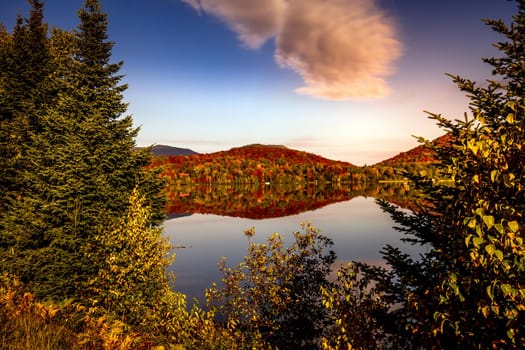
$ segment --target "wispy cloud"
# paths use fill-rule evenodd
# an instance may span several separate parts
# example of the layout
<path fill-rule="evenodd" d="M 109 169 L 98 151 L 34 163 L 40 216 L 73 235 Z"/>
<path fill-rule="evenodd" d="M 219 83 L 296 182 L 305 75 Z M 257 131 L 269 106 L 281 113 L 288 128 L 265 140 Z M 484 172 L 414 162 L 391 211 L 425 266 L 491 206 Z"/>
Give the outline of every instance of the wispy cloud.
<path fill-rule="evenodd" d="M 240 40 L 248 47 L 254 49 L 259 47 L 270 38 L 274 37 L 278 34 L 287 4 L 285 0 L 182 0 L 199 12 L 205 12 L 216 16 L 228 25 L 238 35 Z"/>
<path fill-rule="evenodd" d="M 281 67 L 291 69 L 302 77 L 305 85 L 295 90 L 299 93 L 321 98 L 338 100 L 382 97 L 389 93 L 389 88 L 385 78 L 393 72 L 393 62 L 401 56 L 402 46 L 398 39 L 394 23 L 376 4 L 374 0 L 182 0 L 200 12 L 204 12 L 215 16 L 225 22 L 248 48 L 255 49 L 271 38 L 275 39 L 276 45 L 275 60 Z"/>

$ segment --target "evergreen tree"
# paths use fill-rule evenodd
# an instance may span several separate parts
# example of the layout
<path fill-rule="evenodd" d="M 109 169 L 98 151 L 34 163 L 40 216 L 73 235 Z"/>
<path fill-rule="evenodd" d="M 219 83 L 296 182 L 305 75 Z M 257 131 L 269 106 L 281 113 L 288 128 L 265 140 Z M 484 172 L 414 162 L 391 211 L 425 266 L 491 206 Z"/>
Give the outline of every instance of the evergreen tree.
<path fill-rule="evenodd" d="M 389 212 L 412 243 L 424 245 L 426 252 L 418 260 L 389 245 L 382 251 L 390 268 L 386 269 L 359 264 L 359 269 L 365 276 L 361 283 L 373 282 L 376 294 L 388 306 L 375 309 L 375 320 L 388 332 L 397 336 L 396 348 L 478 349 L 525 348 L 525 199 L 525 102 L 524 98 L 525 56 L 525 1 L 517 0 L 518 11 L 509 27 L 502 20 L 485 20 L 487 24 L 506 38 L 495 46 L 503 53 L 503 57 L 483 59 L 493 67 L 493 79 L 481 84 L 453 75 L 454 82 L 470 97 L 470 119 L 452 121 L 436 114 L 429 114 L 452 137 L 449 145 L 434 146 L 441 170 L 455 181 L 453 185 L 433 185 L 429 178 L 412 176 L 417 186 L 423 193 L 429 204 L 411 215 L 383 202 L 384 209 Z"/>
<path fill-rule="evenodd" d="M 14 188 L 13 183 L 16 178 L 14 173 L 16 168 L 14 162 L 17 153 L 15 147 L 15 134 L 11 132 L 12 117 L 8 107 L 7 92 L 9 90 L 8 83 L 9 82 L 8 75 L 11 64 L 12 42 L 12 35 L 9 33 L 4 25 L 0 22 L 0 67 L 6 67 L 0 70 L 0 218 L 4 215 L 8 208 L 8 203 L 11 196 L 11 192 Z"/>
<path fill-rule="evenodd" d="M 25 19 L 19 16 L 12 34 L 8 33 L 4 25 L 0 26 L 0 61 L 2 69 L 0 73 L 0 143 L 1 165 L 0 169 L 1 215 L 7 213 L 10 203 L 20 198 L 27 187 L 24 183 L 23 172 L 29 165 L 26 155 L 27 150 L 30 146 L 30 134 L 39 129 L 39 121 L 43 107 L 49 100 L 51 96 L 47 93 L 45 88 L 51 68 L 51 59 L 48 54 L 47 26 L 43 21 L 43 3 L 37 0 L 30 1 L 32 7 L 29 18 Z"/>
<path fill-rule="evenodd" d="M 17 274 L 40 297 L 61 298 L 81 295 L 90 276 L 97 273 L 99 258 L 92 242 L 94 237 L 125 215 L 131 190 L 138 186 L 148 199 L 148 204 L 155 209 L 151 224 L 158 223 L 162 215 L 161 184 L 153 174 L 143 169 L 149 160 L 149 152 L 133 152 L 134 139 L 139 129 L 133 129 L 131 116 L 121 117 L 127 106 L 122 100 L 126 86 L 119 83 L 123 77 L 117 74 L 122 64 L 110 64 L 112 43 L 107 40 L 107 19 L 97 1 L 87 0 L 79 12 L 80 24 L 77 31 L 72 33 L 56 29 L 46 43 L 46 53 L 51 60 L 43 92 L 51 96 L 34 111 L 39 123 L 31 127 L 24 142 L 24 157 L 30 166 L 21 170 L 27 192 L 11 206 L 2 232 L 3 268 Z M 29 101 L 34 104 L 38 99 L 38 95 L 31 95 Z M 24 67 L 15 67 L 25 74 Z M 13 37 L 16 43 L 16 27 Z M 21 107 L 14 111 L 21 113 Z"/>
<path fill-rule="evenodd" d="M 118 74 L 123 63 L 110 63 L 113 42 L 107 41 L 107 15 L 103 13 L 98 0 L 86 0 L 83 7 L 78 13 L 80 22 L 76 36 L 76 48 L 73 70 L 73 87 L 69 92 L 74 101 L 74 111 L 70 108 L 68 103 L 66 108 L 77 124 L 72 133 L 82 145 L 81 153 L 75 156 L 82 160 L 81 178 L 77 179 L 81 185 L 75 188 L 76 193 L 69 197 L 82 197 L 83 216 L 90 218 L 93 212 L 94 222 L 88 222 L 87 230 L 96 224 L 105 223 L 107 216 L 114 218 L 123 215 L 127 207 L 130 193 L 137 185 L 147 199 L 147 205 L 153 208 L 152 222 L 158 222 L 165 215 L 161 193 L 162 183 L 151 173 L 143 169 L 149 162 L 151 155 L 148 149 L 140 152 L 134 152 L 135 138 L 139 130 L 133 127 L 131 115 L 123 116 L 128 105 L 123 102 L 123 93 L 128 86 L 120 83 L 122 76 Z"/>
<path fill-rule="evenodd" d="M 27 253 L 46 244 L 47 238 L 39 228 L 43 225 L 36 215 L 44 203 L 34 207 L 32 197 L 35 189 L 34 172 L 35 160 L 31 158 L 35 144 L 35 136 L 41 132 L 45 112 L 54 100 L 50 82 L 50 77 L 53 70 L 53 60 L 49 53 L 49 43 L 47 26 L 43 21 L 43 3 L 35 0 L 31 2 L 30 16 L 26 20 L 19 15 L 12 36 L 2 29 L 2 38 L 1 59 L 4 66 L 1 75 L 0 97 L 2 172 L 1 188 L 2 194 L 0 221 L 0 244 L 2 269 L 16 271 L 22 278 L 31 278 L 29 271 L 34 261 L 32 254 Z"/>

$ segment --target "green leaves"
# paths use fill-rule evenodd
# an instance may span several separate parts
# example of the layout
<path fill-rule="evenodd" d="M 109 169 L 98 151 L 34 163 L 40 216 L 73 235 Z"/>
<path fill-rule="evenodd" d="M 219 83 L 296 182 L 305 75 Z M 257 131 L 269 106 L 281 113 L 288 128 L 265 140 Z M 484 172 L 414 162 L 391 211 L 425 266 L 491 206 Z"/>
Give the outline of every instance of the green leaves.
<path fill-rule="evenodd" d="M 525 348 L 525 331 L 520 321 L 525 309 L 524 275 L 525 271 L 524 221 L 525 205 L 525 152 L 525 105 L 523 85 L 525 74 L 525 57 L 522 52 L 525 39 L 525 1 L 517 0 L 519 10 L 509 27 L 501 21 L 486 21 L 497 31 L 506 37 L 498 46 L 504 57 L 484 59 L 490 64 L 497 79 L 490 79 L 482 86 L 471 80 L 452 75 L 459 89 L 469 96 L 470 114 L 465 113 L 464 120 L 449 120 L 438 114 L 429 114 L 450 137 L 450 143 L 434 149 L 438 160 L 455 181 L 453 186 L 428 185 L 413 177 L 417 189 L 422 191 L 429 204 L 411 216 L 386 207 L 402 232 L 408 233 L 411 241 L 423 243 L 429 252 L 422 255 L 419 262 L 412 262 L 407 254 L 395 249 L 385 249 L 384 253 L 392 273 L 373 271 L 368 275 L 379 287 L 378 298 L 382 297 L 396 307 L 395 313 L 381 314 L 386 324 L 401 325 L 394 327 L 396 334 L 402 334 L 404 345 L 413 341 L 413 348 Z"/>
<path fill-rule="evenodd" d="M 20 274 L 38 296 L 49 298 L 79 297 L 86 289 L 82 286 L 97 268 L 99 257 L 82 253 L 84 248 L 89 251 L 94 237 L 100 229 L 110 227 L 125 214 L 131 192 L 137 184 L 154 211 L 150 224 L 158 224 L 164 215 L 163 200 L 161 194 L 162 184 L 155 175 L 144 169 L 149 159 L 146 154 L 133 152 L 136 133 L 131 118 L 122 115 L 126 109 L 122 94 L 127 86 L 119 84 L 122 77 L 118 74 L 121 64 L 110 64 L 112 43 L 107 41 L 107 22 L 97 0 L 90 0 L 82 12 L 79 31 L 65 31 L 57 29 L 48 37 L 47 26 L 43 21 L 43 2 L 31 1 L 32 9 L 27 23 L 20 17 L 11 36 L 1 32 L 0 51 L 0 152 L 0 196 L 7 196 L 0 203 L 0 256 L 4 256 L 4 250 L 18 252 L 11 262 L 1 264 L 0 271 L 6 270 Z M 13 134 L 12 140 L 6 143 L 6 130 Z"/>
<path fill-rule="evenodd" d="M 324 252 L 334 244 L 329 238 L 320 234 L 318 230 L 309 224 L 303 224 L 303 232 L 294 232 L 294 242 L 288 246 L 284 244 L 282 236 L 275 233 L 269 237 L 266 244 L 250 243 L 244 261 L 234 268 L 227 267 L 224 259 L 218 264 L 223 276 L 221 288 L 215 285 L 207 291 L 208 305 L 214 309 L 218 316 L 226 320 L 226 325 L 233 331 L 241 330 L 246 338 L 263 339 L 267 347 L 292 348 L 300 343 L 313 345 L 330 324 L 329 311 L 323 306 L 321 296 L 321 287 L 330 288 L 331 284 L 327 280 L 330 268 L 335 259 L 333 251 Z M 254 232 L 253 228 L 245 232 L 250 232 L 249 238 Z"/>
<path fill-rule="evenodd" d="M 88 284 L 93 305 L 100 305 L 131 325 L 141 325 L 144 321 L 145 315 L 150 314 L 164 294 L 172 292 L 165 271 L 175 258 L 169 255 L 171 246 L 160 229 L 151 227 L 151 209 L 145 203 L 145 197 L 134 188 L 129 200 L 129 207 L 126 213 L 114 227 L 104 230 L 94 237 L 93 246 L 89 249 L 96 254 L 96 258 L 100 260 L 98 273 L 90 278 Z"/>

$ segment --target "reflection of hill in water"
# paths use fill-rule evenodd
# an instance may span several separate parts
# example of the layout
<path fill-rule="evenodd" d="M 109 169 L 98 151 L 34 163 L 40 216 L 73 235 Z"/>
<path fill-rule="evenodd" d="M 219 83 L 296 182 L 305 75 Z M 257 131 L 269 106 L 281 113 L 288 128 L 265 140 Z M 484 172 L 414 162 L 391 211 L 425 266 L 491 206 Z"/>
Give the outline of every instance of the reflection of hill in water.
<path fill-rule="evenodd" d="M 346 201 L 359 196 L 371 197 L 384 199 L 401 207 L 411 209 L 416 208 L 415 195 L 408 185 L 400 183 L 387 184 L 375 183 L 353 184 L 345 186 L 319 186 L 315 185 L 294 187 L 290 186 L 243 186 L 239 187 L 225 186 L 205 186 L 171 189 L 169 194 L 168 217 L 174 218 L 182 215 L 179 213 L 199 213 L 255 219 L 274 218 L 298 214 L 302 212 L 314 210 L 336 202 Z"/>
<path fill-rule="evenodd" d="M 193 213 L 189 212 L 186 213 L 170 212 L 171 213 L 167 213 L 166 220 L 169 220 L 178 218 L 183 217 L 187 217 L 193 215 Z"/>

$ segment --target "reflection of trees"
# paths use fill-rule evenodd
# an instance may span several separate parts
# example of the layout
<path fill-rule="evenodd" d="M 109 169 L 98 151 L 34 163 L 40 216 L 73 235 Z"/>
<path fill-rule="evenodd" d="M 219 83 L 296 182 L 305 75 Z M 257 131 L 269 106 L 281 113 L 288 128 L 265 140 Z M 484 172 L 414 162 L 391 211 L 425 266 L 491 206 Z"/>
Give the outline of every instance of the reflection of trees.
<path fill-rule="evenodd" d="M 413 209 L 417 208 L 416 195 L 409 185 L 401 183 L 382 184 L 382 183 L 374 182 L 344 185 L 282 185 L 246 185 L 242 186 L 222 185 L 199 185 L 170 187 L 168 195 L 168 212 L 171 216 L 176 213 L 199 213 L 258 219 L 270 218 L 286 216 L 317 209 L 329 204 L 348 200 L 360 196 L 380 198 L 404 208 Z"/>

